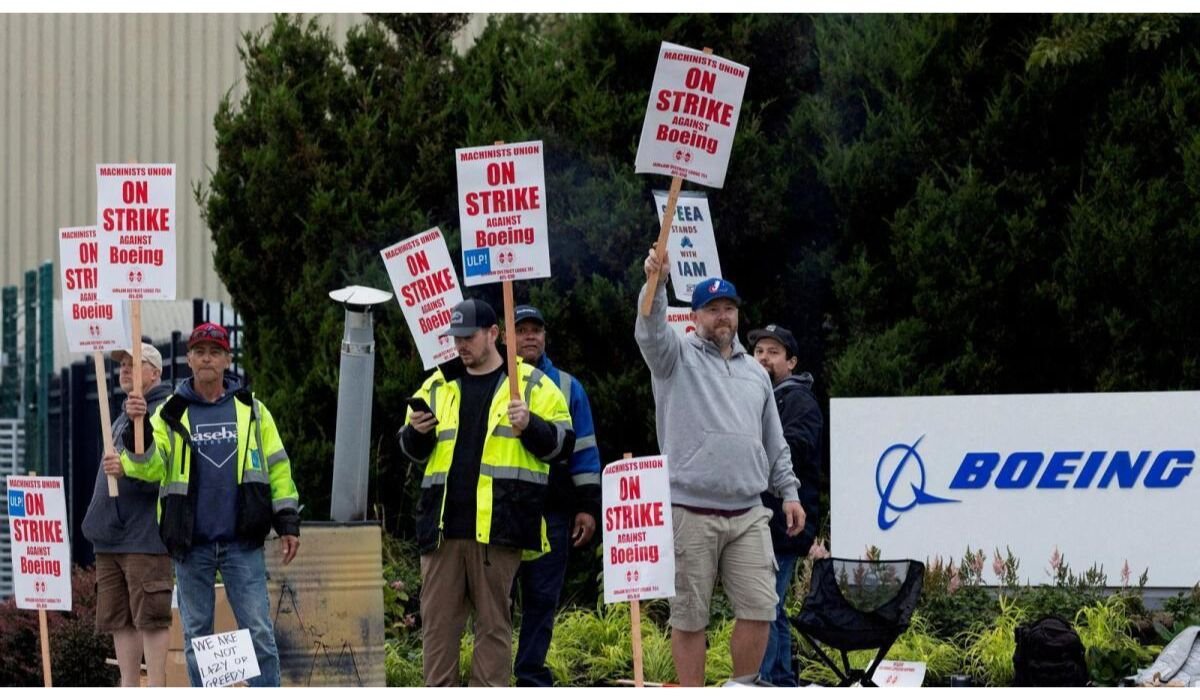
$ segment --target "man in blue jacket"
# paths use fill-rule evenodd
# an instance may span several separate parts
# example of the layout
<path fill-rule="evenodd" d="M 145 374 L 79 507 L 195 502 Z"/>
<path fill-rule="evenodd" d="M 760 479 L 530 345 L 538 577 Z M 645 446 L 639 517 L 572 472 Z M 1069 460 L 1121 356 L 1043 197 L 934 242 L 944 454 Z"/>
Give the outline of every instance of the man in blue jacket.
<path fill-rule="evenodd" d="M 520 634 L 514 669 L 517 686 L 552 686 L 552 675 L 544 664 L 552 636 L 554 619 L 567 568 L 570 545 L 579 548 L 589 544 L 595 531 L 601 505 L 600 479 L 601 467 L 590 406 L 586 392 L 578 379 L 554 366 L 546 354 L 546 322 L 541 312 L 533 306 L 521 305 L 514 310 L 517 353 L 528 363 L 545 373 L 566 397 L 576 437 L 573 454 L 552 465 L 544 515 L 551 550 L 541 557 L 521 564 L 518 576 L 522 610 Z"/>

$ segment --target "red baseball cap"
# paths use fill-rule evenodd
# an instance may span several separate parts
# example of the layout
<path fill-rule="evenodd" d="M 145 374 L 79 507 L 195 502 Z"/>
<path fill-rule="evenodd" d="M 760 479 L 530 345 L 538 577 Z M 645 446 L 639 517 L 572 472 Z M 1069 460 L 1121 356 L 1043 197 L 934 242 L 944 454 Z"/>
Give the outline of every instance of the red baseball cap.
<path fill-rule="evenodd" d="M 220 347 L 227 352 L 230 351 L 229 333 L 225 328 L 220 325 L 209 322 L 205 322 L 195 327 L 189 338 L 187 346 L 189 350 L 200 343 L 212 343 Z"/>

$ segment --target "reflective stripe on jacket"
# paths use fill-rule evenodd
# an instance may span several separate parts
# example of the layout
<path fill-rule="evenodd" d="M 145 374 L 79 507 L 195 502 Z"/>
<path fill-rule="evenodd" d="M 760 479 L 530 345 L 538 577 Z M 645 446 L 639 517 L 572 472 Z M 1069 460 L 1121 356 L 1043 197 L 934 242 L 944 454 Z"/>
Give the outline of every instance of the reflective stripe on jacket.
<path fill-rule="evenodd" d="M 514 433 L 507 414 L 509 395 L 507 374 L 502 373 L 487 413 L 487 424 L 476 491 L 476 539 L 479 543 L 516 547 L 539 555 L 550 550 L 542 515 L 550 470 L 549 464 L 530 453 Z M 440 545 L 444 526 L 446 483 L 452 463 L 458 433 L 461 386 L 459 381 L 448 382 L 439 369 L 428 378 L 414 396 L 425 399 L 437 419 L 435 446 L 426 460 L 411 457 L 415 463 L 424 465 L 417 519 L 417 541 L 421 552 L 432 551 Z M 565 398 L 544 373 L 520 361 L 518 367 L 518 389 L 531 412 L 554 427 L 561 449 L 572 426 Z M 411 418 L 410 408 L 404 421 L 407 426 Z M 547 455 L 552 461 L 559 455 Z"/>
<path fill-rule="evenodd" d="M 291 474 L 290 462 L 271 414 L 247 389 L 241 389 L 235 395 L 237 439 L 238 520 L 236 530 L 239 539 L 261 544 L 273 525 L 279 535 L 299 535 L 298 493 Z M 170 554 L 180 560 L 191 549 L 197 496 L 190 488 L 195 457 L 192 445 L 187 399 L 176 394 L 161 405 L 150 420 L 154 439 L 141 456 L 122 449 L 121 460 L 126 474 L 131 477 L 160 483 L 158 515 L 160 534 Z"/>

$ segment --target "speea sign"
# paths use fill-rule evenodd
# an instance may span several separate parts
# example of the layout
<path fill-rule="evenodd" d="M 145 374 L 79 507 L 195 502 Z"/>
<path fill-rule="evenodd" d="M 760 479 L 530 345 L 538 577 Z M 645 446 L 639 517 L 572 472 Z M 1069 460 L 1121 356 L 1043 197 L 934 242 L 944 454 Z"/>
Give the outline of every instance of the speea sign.
<path fill-rule="evenodd" d="M 1080 394 L 834 399 L 831 403 L 831 532 L 835 556 L 859 557 L 868 546 L 879 546 L 885 558 L 960 557 L 968 547 L 991 556 L 1009 547 L 1022 562 L 1020 577 L 1037 583 L 1052 580 L 1047 561 L 1057 547 L 1077 573 L 1100 563 L 1114 585 L 1126 560 L 1137 573 L 1148 567 L 1151 586 L 1191 586 L 1200 580 L 1200 557 L 1182 556 L 1178 544 L 1200 530 L 1200 475 L 1195 475 L 1200 434 L 1191 423 L 1200 413 L 1200 392 L 1156 393 Z"/>

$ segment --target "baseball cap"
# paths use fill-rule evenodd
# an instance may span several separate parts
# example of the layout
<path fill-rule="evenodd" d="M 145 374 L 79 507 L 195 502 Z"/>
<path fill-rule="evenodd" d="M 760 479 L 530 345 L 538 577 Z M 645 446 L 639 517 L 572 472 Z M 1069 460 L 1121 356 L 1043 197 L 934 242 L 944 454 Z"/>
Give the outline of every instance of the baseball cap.
<path fill-rule="evenodd" d="M 497 324 L 497 317 L 491 306 L 484 301 L 477 299 L 466 299 L 455 306 L 452 313 L 450 326 L 441 336 L 466 337 L 471 336 L 478 330 L 488 328 Z"/>
<path fill-rule="evenodd" d="M 189 350 L 198 344 L 207 342 L 212 343 L 220 347 L 227 352 L 230 351 L 229 333 L 223 326 L 209 322 L 205 322 L 195 327 L 190 336 L 187 345 Z"/>
<path fill-rule="evenodd" d="M 797 356 L 799 352 L 798 344 L 793 335 L 789 330 L 776 324 L 769 324 L 763 328 L 750 331 L 748 337 L 748 341 L 752 350 L 759 340 L 766 338 L 772 338 L 781 344 L 786 350 L 789 357 Z"/>
<path fill-rule="evenodd" d="M 546 323 L 542 313 L 535 307 L 531 305 L 518 305 L 514 311 L 514 324 L 518 324 L 523 321 L 527 320 L 536 322 L 544 327 Z"/>
<path fill-rule="evenodd" d="M 736 305 L 740 306 L 741 300 L 737 293 L 735 286 L 729 281 L 714 277 L 697 284 L 692 293 L 691 302 L 692 311 L 697 310 L 714 300 L 724 298 L 729 299 Z"/>
<path fill-rule="evenodd" d="M 143 342 L 141 345 L 141 357 L 142 361 L 150 364 L 161 371 L 162 369 L 162 358 L 161 354 L 153 345 Z M 111 352 L 111 358 L 118 363 L 122 361 L 127 357 L 133 358 L 131 349 L 118 349 Z"/>

